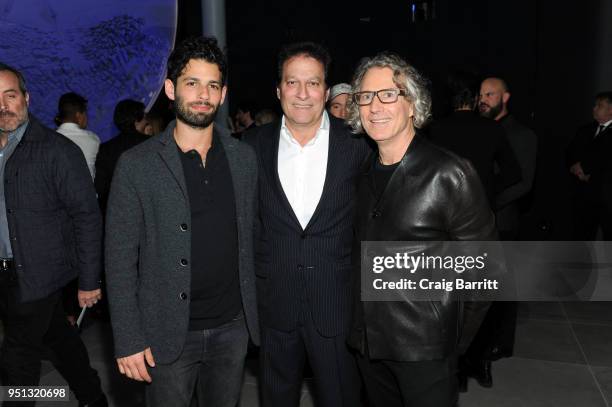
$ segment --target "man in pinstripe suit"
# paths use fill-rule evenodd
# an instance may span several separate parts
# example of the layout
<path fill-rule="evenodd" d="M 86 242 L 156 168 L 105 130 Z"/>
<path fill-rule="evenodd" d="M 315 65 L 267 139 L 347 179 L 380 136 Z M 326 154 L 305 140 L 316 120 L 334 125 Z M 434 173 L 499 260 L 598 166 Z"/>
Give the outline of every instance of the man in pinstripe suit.
<path fill-rule="evenodd" d="M 356 175 L 369 150 L 363 138 L 353 136 L 341 121 L 329 116 L 324 110 L 329 91 L 325 80 L 330 58 L 326 50 L 314 43 L 300 43 L 287 46 L 279 53 L 277 95 L 284 113 L 281 121 L 253 129 L 244 139 L 255 148 L 259 169 L 259 218 L 256 242 L 256 275 L 262 332 L 260 382 L 264 406 L 295 406 L 299 404 L 303 367 L 307 359 L 313 370 L 316 402 L 319 407 L 359 406 L 359 379 L 354 361 L 345 343 L 350 320 L 351 300 L 351 257 L 353 208 Z"/>

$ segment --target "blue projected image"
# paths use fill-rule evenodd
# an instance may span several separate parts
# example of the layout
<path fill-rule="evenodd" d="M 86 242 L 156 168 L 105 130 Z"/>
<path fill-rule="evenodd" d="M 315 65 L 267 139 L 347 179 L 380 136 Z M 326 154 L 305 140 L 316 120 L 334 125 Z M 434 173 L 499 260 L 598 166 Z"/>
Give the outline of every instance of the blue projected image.
<path fill-rule="evenodd" d="M 167 58 L 174 44 L 177 19 L 177 0 L 0 0 L 0 39 L 0 60 L 19 69 L 25 76 L 30 97 L 30 111 L 51 128 L 55 128 L 54 118 L 57 113 L 57 101 L 62 94 L 71 91 L 81 94 L 89 101 L 89 127 L 104 141 L 117 134 L 112 119 L 114 106 L 120 100 L 129 98 L 141 101 L 148 107 L 153 104 L 163 84 Z"/>

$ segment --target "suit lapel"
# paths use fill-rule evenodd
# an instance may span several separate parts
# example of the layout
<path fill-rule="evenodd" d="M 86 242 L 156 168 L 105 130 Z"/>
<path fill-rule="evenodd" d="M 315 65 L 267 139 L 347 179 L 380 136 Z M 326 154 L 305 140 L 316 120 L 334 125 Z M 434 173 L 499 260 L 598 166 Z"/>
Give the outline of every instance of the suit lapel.
<path fill-rule="evenodd" d="M 262 142 L 263 146 L 262 151 L 264 153 L 262 157 L 262 164 L 265 168 L 266 174 L 278 196 L 279 201 L 281 202 L 292 221 L 300 231 L 302 229 L 301 225 L 290 204 L 282 186 L 278 172 L 278 152 L 281 127 L 281 122 L 279 121 L 278 126 L 272 128 L 274 133 L 262 136 Z"/>
<path fill-rule="evenodd" d="M 329 141 L 326 173 L 323 190 L 320 199 L 314 212 L 308 224 L 304 230 L 306 230 L 312 226 L 320 215 L 322 210 L 324 200 L 331 199 L 330 197 L 333 193 L 337 178 L 338 178 L 341 172 L 341 166 L 336 164 L 342 163 L 342 153 L 345 149 L 342 148 L 345 140 L 342 136 L 342 132 L 339 130 L 335 121 L 330 120 Z"/>
<path fill-rule="evenodd" d="M 189 202 L 188 194 L 181 161 L 176 143 L 173 136 L 175 126 L 175 122 L 172 122 L 160 136 L 159 140 L 162 145 L 159 153 L 162 159 L 180 187 L 185 200 Z"/>
<path fill-rule="evenodd" d="M 246 202 L 244 201 L 245 197 L 244 191 L 247 191 L 246 179 L 245 175 L 248 170 L 245 165 L 238 152 L 236 146 L 239 140 L 233 139 L 231 136 L 218 134 L 218 138 L 223 146 L 224 151 L 229 165 L 234 193 L 238 228 L 239 236 L 243 236 L 246 231 L 242 230 L 243 222 L 240 221 L 244 216 Z M 216 128 L 214 131 L 217 132 Z"/>

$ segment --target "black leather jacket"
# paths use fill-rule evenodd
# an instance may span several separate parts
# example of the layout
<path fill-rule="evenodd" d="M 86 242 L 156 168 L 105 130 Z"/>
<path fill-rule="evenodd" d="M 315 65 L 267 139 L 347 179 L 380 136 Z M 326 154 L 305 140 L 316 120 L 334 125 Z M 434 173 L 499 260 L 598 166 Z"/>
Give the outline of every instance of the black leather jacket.
<path fill-rule="evenodd" d="M 378 155 L 374 153 L 359 181 L 356 227 L 356 241 L 435 241 L 468 240 L 483 241 L 497 239 L 493 215 L 489 207 L 483 187 L 473 167 L 468 161 L 432 144 L 417 135 L 413 140 L 378 201 L 375 191 L 372 166 Z M 435 360 L 445 358 L 456 351 L 460 338 L 466 347 L 479 326 L 489 304 L 485 302 L 464 303 L 453 300 L 451 292 L 441 301 L 362 302 L 356 297 L 352 327 L 348 344 L 365 355 L 367 331 L 367 347 L 370 358 L 402 361 Z M 354 272 L 356 286 L 360 284 L 359 271 Z"/>

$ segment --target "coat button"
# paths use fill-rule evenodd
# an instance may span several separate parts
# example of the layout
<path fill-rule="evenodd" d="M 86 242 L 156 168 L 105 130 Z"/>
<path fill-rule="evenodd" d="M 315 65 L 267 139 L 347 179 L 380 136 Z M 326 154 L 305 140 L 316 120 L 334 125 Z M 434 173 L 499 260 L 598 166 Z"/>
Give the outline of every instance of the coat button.
<path fill-rule="evenodd" d="M 182 300 L 186 300 L 187 298 L 187 294 L 185 292 L 181 292 L 179 295 L 179 298 Z"/>
<path fill-rule="evenodd" d="M 182 223 L 180 226 L 180 230 L 183 231 L 187 231 L 188 229 L 188 225 L 186 223 Z"/>
<path fill-rule="evenodd" d="M 301 235 L 301 239 L 306 239 L 307 235 L 306 233 L 302 233 Z"/>
<path fill-rule="evenodd" d="M 188 264 L 188 260 L 186 259 L 181 259 L 180 262 L 181 266 L 187 266 Z"/>
<path fill-rule="evenodd" d="M 378 210 L 374 210 L 372 213 L 372 218 L 377 218 L 381 216 L 381 212 Z"/>

